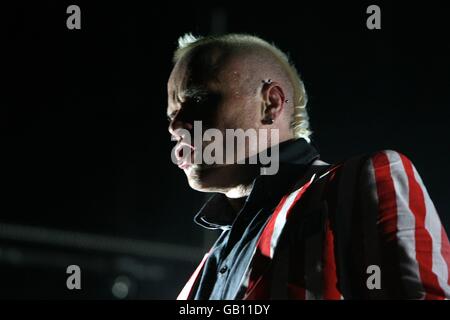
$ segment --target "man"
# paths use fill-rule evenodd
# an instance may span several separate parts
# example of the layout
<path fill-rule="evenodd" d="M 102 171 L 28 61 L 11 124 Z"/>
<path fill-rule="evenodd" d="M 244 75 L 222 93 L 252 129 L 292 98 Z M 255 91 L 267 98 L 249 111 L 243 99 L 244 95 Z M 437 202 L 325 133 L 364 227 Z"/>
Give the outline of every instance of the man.
<path fill-rule="evenodd" d="M 189 34 L 181 38 L 174 56 L 174 66 L 168 82 L 168 101 L 169 131 L 177 142 L 174 157 L 179 167 L 184 170 L 190 186 L 198 191 L 215 193 L 194 218 L 197 223 L 208 229 L 223 229 L 222 234 L 204 258 L 180 294 L 178 299 L 374 299 L 381 298 L 442 299 L 450 297 L 449 277 L 450 249 L 448 238 L 419 175 L 407 157 L 395 151 L 383 151 L 350 159 L 332 166 L 320 160 L 317 152 L 309 143 L 310 132 L 306 107 L 307 100 L 303 83 L 294 67 L 283 52 L 258 37 L 238 34 L 196 39 Z M 265 135 L 246 140 L 231 151 L 223 140 L 219 142 L 227 155 L 231 153 L 235 162 L 217 161 L 211 164 L 195 160 L 213 144 L 212 138 L 194 146 L 190 137 L 199 121 L 202 125 L 202 133 L 210 129 L 225 136 L 228 130 L 276 131 L 278 135 Z M 242 163 L 241 159 L 256 159 L 267 149 L 272 155 L 280 153 L 276 174 L 263 174 L 261 161 Z"/>

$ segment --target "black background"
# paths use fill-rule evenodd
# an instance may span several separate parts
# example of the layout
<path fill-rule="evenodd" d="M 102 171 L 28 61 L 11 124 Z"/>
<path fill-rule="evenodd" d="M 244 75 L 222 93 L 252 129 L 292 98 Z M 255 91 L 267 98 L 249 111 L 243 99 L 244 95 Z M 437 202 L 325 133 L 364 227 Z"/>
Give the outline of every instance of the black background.
<path fill-rule="evenodd" d="M 192 222 L 192 218 L 206 196 L 189 189 L 183 173 L 170 162 L 170 151 L 173 145 L 167 131 L 166 108 L 166 82 L 172 66 L 171 61 L 177 38 L 187 32 L 203 35 L 219 32 L 241 32 L 255 34 L 275 43 L 290 55 L 303 77 L 309 97 L 309 110 L 314 142 L 326 162 L 339 161 L 352 155 L 383 149 L 398 150 L 411 158 L 424 181 L 446 228 L 450 228 L 449 174 L 450 151 L 448 139 L 450 71 L 449 19 L 442 2 L 388 4 L 377 2 L 358 3 L 305 1 L 188 3 L 74 2 L 54 2 L 2 4 L 2 91 L 0 105 L 1 154 L 0 265 L 1 297 L 62 298 L 112 298 L 111 287 L 119 276 L 128 278 L 131 298 L 174 298 L 193 269 L 202 253 L 217 234 L 204 231 Z M 83 290 L 75 292 L 66 290 L 65 266 L 78 263 L 83 271 Z M 366 9 L 369 4 L 378 4 L 381 8 L 382 30 L 366 29 Z M 66 9 L 72 3 L 81 7 L 81 30 L 68 30 Z M 183 258 L 155 253 L 152 248 L 169 243 L 173 249 L 188 252 Z M 128 239 L 138 240 L 142 250 L 130 254 L 108 240 L 116 239 L 126 247 Z"/>

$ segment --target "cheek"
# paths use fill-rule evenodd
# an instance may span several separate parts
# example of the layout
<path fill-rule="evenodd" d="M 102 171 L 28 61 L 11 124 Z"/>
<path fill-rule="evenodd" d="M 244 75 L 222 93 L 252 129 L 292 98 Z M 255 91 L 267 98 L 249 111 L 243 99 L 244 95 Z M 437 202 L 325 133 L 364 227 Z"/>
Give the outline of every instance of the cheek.
<path fill-rule="evenodd" d="M 258 122 L 259 117 L 258 116 L 257 108 L 254 103 L 245 99 L 231 99 L 220 106 L 218 109 L 216 120 L 216 123 L 220 129 L 236 129 L 240 128 L 245 130 L 251 128 L 255 128 Z"/>
<path fill-rule="evenodd" d="M 240 109 L 237 113 L 236 117 L 241 125 L 239 127 L 245 130 L 250 128 L 254 129 L 258 129 L 258 125 L 260 118 L 259 112 L 258 111 L 259 109 L 257 105 L 256 105 L 254 101 L 243 101 L 240 107 Z"/>

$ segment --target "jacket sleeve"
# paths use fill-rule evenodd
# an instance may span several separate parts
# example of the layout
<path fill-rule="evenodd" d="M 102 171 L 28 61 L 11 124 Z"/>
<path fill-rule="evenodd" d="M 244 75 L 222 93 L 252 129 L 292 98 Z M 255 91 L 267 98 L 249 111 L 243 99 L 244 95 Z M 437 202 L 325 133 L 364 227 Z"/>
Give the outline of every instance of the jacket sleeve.
<path fill-rule="evenodd" d="M 420 299 L 450 299 L 449 273 L 450 259 L 450 247 L 448 238 L 433 204 L 419 174 L 409 159 L 398 152 L 388 150 L 378 152 L 372 155 L 363 167 L 364 181 L 367 192 L 364 196 L 376 214 L 376 229 L 378 233 L 379 248 L 381 255 L 381 264 L 380 268 L 383 285 L 389 287 L 387 292 L 396 292 L 390 297 Z"/>

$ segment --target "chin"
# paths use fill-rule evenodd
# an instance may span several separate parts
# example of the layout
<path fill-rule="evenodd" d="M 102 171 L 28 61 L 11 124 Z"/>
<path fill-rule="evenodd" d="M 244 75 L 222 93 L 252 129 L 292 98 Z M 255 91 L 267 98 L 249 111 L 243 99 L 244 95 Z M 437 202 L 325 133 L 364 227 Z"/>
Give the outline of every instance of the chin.
<path fill-rule="evenodd" d="M 216 192 L 220 189 L 219 184 L 220 179 L 218 169 L 212 166 L 197 165 L 193 165 L 184 171 L 188 180 L 189 186 L 193 189 L 197 191 L 204 192 Z"/>

